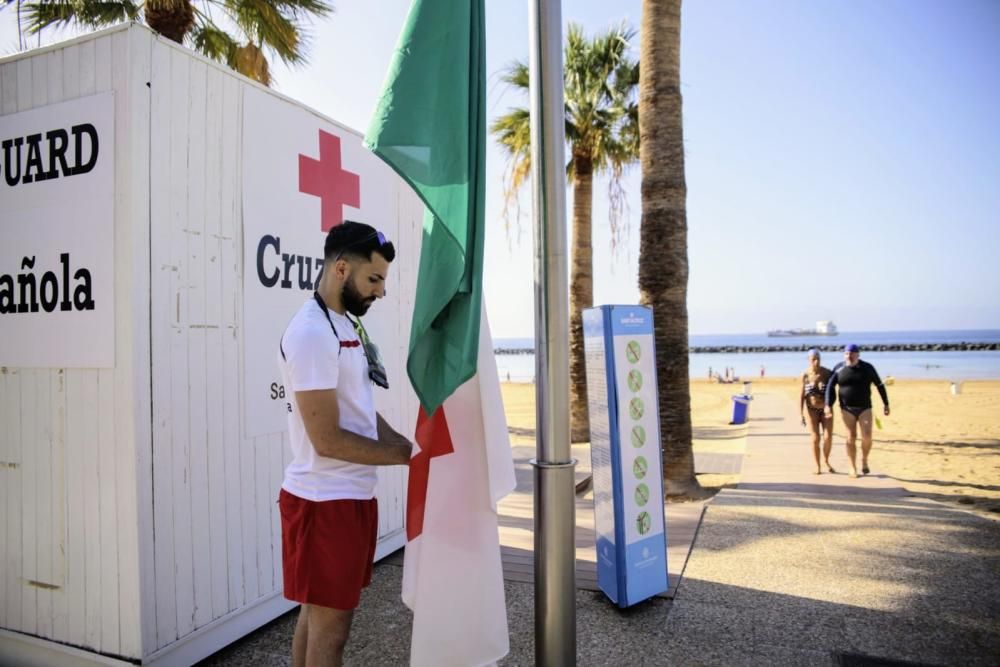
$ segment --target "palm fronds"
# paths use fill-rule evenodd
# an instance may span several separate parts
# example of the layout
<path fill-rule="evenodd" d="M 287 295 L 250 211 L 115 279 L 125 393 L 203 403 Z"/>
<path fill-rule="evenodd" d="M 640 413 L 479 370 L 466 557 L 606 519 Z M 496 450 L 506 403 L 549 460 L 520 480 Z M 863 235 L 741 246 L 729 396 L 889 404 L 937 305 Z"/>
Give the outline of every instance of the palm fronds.
<path fill-rule="evenodd" d="M 565 135 L 569 154 L 567 173 L 572 178 L 576 168 L 583 166 L 596 172 L 605 172 L 609 175 L 610 215 L 613 248 L 617 247 L 623 228 L 622 221 L 627 219 L 628 204 L 621 180 L 628 167 L 639 159 L 639 144 L 637 93 L 639 64 L 629 57 L 629 46 L 636 33 L 624 23 L 590 40 L 579 25 L 571 24 L 567 30 L 564 58 Z M 509 213 L 516 210 L 517 193 L 530 173 L 530 140 L 529 113 L 526 108 L 515 108 L 495 120 L 489 129 L 508 157 L 508 167 L 505 173 L 505 221 L 510 229 Z M 526 93 L 529 86 L 528 65 L 516 60 L 503 69 L 501 81 Z"/>
<path fill-rule="evenodd" d="M 325 17 L 334 10 L 327 0 L 194 0 L 29 0 L 23 3 L 27 32 L 36 33 L 48 27 L 75 24 L 92 28 L 98 28 L 126 21 L 141 20 L 162 34 L 267 85 L 271 82 L 268 53 L 290 66 L 306 63 L 309 20 L 314 17 Z M 211 17 L 213 8 L 225 17 L 218 22 Z"/>

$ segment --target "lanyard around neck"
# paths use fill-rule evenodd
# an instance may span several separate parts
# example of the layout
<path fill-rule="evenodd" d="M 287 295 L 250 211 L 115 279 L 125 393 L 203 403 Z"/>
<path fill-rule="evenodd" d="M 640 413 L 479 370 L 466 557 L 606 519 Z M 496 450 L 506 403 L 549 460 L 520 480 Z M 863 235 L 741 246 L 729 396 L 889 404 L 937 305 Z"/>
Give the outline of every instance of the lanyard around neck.
<path fill-rule="evenodd" d="M 323 299 L 319 294 L 317 290 L 314 294 L 314 298 L 323 313 L 328 321 L 335 336 L 339 341 L 340 339 L 329 313 L 329 310 Z"/>
<path fill-rule="evenodd" d="M 352 340 L 346 341 L 340 338 L 331 317 L 327 306 L 317 290 L 314 294 L 315 300 L 327 319 L 335 336 L 339 342 L 341 350 L 345 347 L 359 347 L 362 343 L 358 340 Z M 364 331 L 363 327 L 360 323 L 360 320 L 352 320 L 349 316 L 345 316 L 354 328 L 355 332 L 361 340 L 366 340 L 367 336 L 360 333 Z"/>

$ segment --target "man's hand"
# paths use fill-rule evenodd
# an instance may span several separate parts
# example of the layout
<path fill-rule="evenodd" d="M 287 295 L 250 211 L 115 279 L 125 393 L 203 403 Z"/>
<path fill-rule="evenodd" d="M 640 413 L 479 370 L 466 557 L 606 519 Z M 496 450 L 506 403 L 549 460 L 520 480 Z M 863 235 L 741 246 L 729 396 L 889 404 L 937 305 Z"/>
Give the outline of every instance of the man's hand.
<path fill-rule="evenodd" d="M 803 413 L 799 416 L 801 416 L 801 424 L 803 427 L 806 426 L 806 421 L 805 414 Z"/>
<path fill-rule="evenodd" d="M 412 454 L 413 444 L 410 440 L 393 429 L 386 421 L 381 414 L 377 414 L 377 426 L 378 440 L 399 449 L 401 459 L 399 464 L 408 464 Z"/>
<path fill-rule="evenodd" d="M 827 405 L 824 409 L 824 417 L 827 418 L 832 418 L 833 414 L 831 406 Z"/>

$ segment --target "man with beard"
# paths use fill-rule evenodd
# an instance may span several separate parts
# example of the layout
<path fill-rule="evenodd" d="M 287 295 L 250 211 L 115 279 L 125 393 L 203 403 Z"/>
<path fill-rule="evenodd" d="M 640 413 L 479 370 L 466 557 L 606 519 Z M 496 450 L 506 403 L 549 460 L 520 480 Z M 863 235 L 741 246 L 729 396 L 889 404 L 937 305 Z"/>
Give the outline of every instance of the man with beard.
<path fill-rule="evenodd" d="M 286 469 L 278 501 L 281 517 L 285 598 L 302 604 L 293 639 L 292 664 L 340 664 L 362 588 L 370 583 L 377 535 L 376 470 L 377 465 L 407 465 L 413 444 L 389 426 L 374 408 L 372 383 L 381 368 L 366 342 L 359 338 L 357 318 L 365 314 L 375 300 L 384 296 L 389 263 L 396 257 L 394 247 L 373 226 L 347 221 L 331 229 L 325 241 L 324 268 L 318 288 L 292 319 L 281 338 L 279 363 L 285 388 L 292 396 L 287 406 L 292 460 Z"/>

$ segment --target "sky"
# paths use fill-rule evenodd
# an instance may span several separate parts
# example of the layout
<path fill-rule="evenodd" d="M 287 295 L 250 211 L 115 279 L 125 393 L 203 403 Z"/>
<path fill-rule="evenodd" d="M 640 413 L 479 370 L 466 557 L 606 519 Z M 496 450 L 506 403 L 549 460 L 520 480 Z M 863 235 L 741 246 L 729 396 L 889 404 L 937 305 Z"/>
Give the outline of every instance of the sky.
<path fill-rule="evenodd" d="M 769 329 L 812 326 L 818 320 L 833 320 L 842 331 L 1000 328 L 1000 106 L 1000 2 L 993 0 L 809 0 L 688 0 L 682 8 L 681 77 L 684 117 L 689 267 L 688 305 L 690 333 L 758 333 Z M 338 1 L 333 16 L 312 24 L 308 64 L 292 70 L 274 65 L 275 89 L 357 130 L 365 132 L 409 5 L 408 0 Z M 532 337 L 534 287 L 530 189 L 522 192 L 520 220 L 504 221 L 502 177 L 506 159 L 490 137 L 487 149 L 485 296 L 493 337 Z M 611 253 L 605 178 L 595 180 L 594 225 L 594 303 L 637 303 L 638 242 L 641 217 L 638 164 L 625 175 L 629 209 L 626 241 Z M 528 57 L 528 2 L 487 0 L 487 122 L 528 100 L 498 80 L 504 66 Z M 563 21 L 579 23 L 590 36 L 624 22 L 639 30 L 641 1 L 567 0 L 562 3 Z M 13 11 L 0 11 L 0 55 L 18 50 Z M 42 45 L 67 37 L 66 32 L 42 36 Z M 631 53 L 638 59 L 639 35 Z"/>

